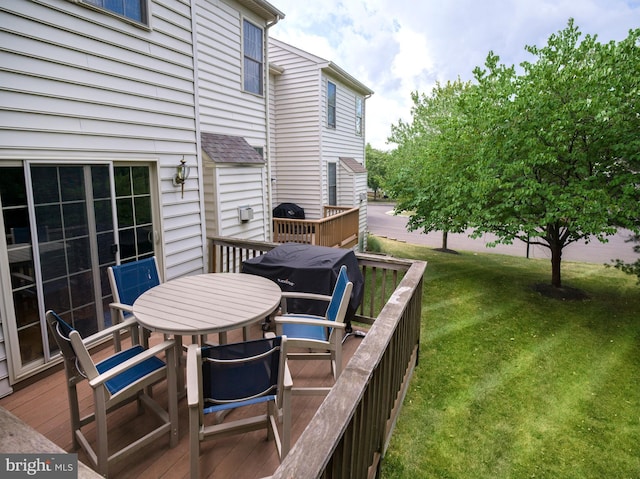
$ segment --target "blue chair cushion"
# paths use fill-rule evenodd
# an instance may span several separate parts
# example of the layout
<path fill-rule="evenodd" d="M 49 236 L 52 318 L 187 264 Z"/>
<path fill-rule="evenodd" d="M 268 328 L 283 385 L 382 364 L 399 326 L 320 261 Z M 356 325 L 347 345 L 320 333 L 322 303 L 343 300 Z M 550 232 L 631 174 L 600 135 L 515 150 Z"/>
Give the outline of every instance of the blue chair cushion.
<path fill-rule="evenodd" d="M 327 341 L 326 328 L 321 326 L 294 324 L 284 323 L 282 326 L 282 334 L 293 339 L 305 339 L 323 341 Z M 293 318 L 312 319 L 318 319 L 318 316 L 300 315 L 285 315 L 285 317 Z"/>
<path fill-rule="evenodd" d="M 165 363 L 157 357 L 152 357 L 116 376 L 104 384 L 112 395 L 136 381 L 157 370 L 165 366 Z M 142 346 L 134 346 L 132 348 L 119 352 L 97 364 L 95 369 L 101 374 L 115 367 L 133 357 L 145 351 Z"/>

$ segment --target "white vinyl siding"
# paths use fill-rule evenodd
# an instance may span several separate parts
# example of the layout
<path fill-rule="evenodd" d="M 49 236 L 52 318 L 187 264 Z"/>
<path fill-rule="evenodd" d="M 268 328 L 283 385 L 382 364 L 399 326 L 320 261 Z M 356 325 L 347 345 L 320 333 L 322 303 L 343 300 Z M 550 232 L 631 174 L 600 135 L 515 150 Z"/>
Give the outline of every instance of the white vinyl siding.
<path fill-rule="evenodd" d="M 303 207 L 308 218 L 321 218 L 322 206 L 329 203 L 327 163 L 338 163 L 340 157 L 349 157 L 364 163 L 364 135 L 356 135 L 356 98 L 361 98 L 364 107 L 363 91 L 356 91 L 342 80 L 340 76 L 327 73 L 335 70 L 334 66 L 325 60 L 272 38 L 269 44 L 269 58 L 271 62 L 284 70 L 282 74 L 275 77 L 275 120 L 272 126 L 273 133 L 272 162 L 276 182 L 272 207 L 282 202 L 293 202 Z M 360 206 L 353 194 L 353 186 L 344 187 L 343 182 L 353 182 L 353 173 L 337 169 L 337 202 L 339 206 Z M 328 83 L 334 84 L 336 88 L 335 128 L 328 126 Z"/>
<path fill-rule="evenodd" d="M 243 23 L 248 21 L 264 33 L 265 20 L 258 17 L 236 2 L 197 0 L 196 29 L 197 29 L 200 127 L 203 132 L 243 137 L 251 146 L 265 150 L 267 143 L 267 96 L 244 91 L 244 74 Z M 213 163 L 205 161 L 204 189 L 207 233 L 256 240 L 266 240 L 268 235 L 265 211 L 268 207 L 266 203 L 266 166 Z M 254 219 L 245 223 L 239 222 L 237 209 L 242 206 L 251 206 L 254 211 Z M 265 83 L 263 62 L 261 70 L 263 89 Z M 263 37 L 262 48 L 262 58 L 264 63 L 265 53 Z"/>
<path fill-rule="evenodd" d="M 160 0 L 151 2 L 149 23 L 153 29 L 141 28 L 114 15 L 71 1 L 3 1 L 0 14 L 0 166 L 22 166 L 23 161 L 71 165 L 105 164 L 114 165 L 140 165 L 150 168 L 157 228 L 152 236 L 163 268 L 163 277 L 169 279 L 186 274 L 204 272 L 206 266 L 199 176 L 196 126 L 195 83 L 190 4 L 181 0 Z M 12 332 L 0 346 L 0 388 L 3 384 L 7 364 L 2 357 L 15 358 L 19 347 Z M 184 197 L 172 181 L 177 166 L 183 156 L 191 168 L 191 174 L 185 185 Z M 5 295 L 0 298 L 3 333 L 16 324 L 15 310 Z M 11 367 L 11 380 L 21 379 L 19 366 Z M 0 252 L 0 259 L 6 262 L 6 252 Z"/>
<path fill-rule="evenodd" d="M 203 270 L 200 199 L 197 187 L 194 81 L 191 34 L 190 8 L 181 1 L 168 0 L 153 4 L 153 31 L 142 30 L 117 18 L 72 2 L 11 2 L 9 9 L 0 12 L 0 66 L 0 81 L 3 85 L 0 122 L 0 156 L 7 158 L 58 158 L 66 160 L 88 161 L 93 158 L 133 161 L 139 160 L 157 162 L 162 206 L 167 277 Z M 184 200 L 170 181 L 183 154 L 191 168 L 191 176 L 186 185 Z M 170 241 L 175 229 L 180 229 L 180 245 Z M 181 214 L 166 214 L 176 208 Z"/>
<path fill-rule="evenodd" d="M 261 166 L 235 165 L 214 165 L 208 162 L 205 166 L 205 188 L 207 227 L 207 236 L 220 235 L 259 241 L 264 241 L 268 240 L 264 225 L 266 216 L 263 193 L 265 190 L 265 168 Z M 254 216 L 252 220 L 244 222 L 240 221 L 238 207 L 252 207 Z M 217 200 L 224 197 L 224 201 Z"/>
<path fill-rule="evenodd" d="M 265 22 L 236 4 L 234 8 L 228 3 L 197 0 L 197 25 L 200 125 L 202 131 L 244 137 L 252 146 L 261 147 L 266 146 L 266 101 L 264 97 L 243 91 L 243 71 L 242 24 L 245 17 L 256 25 L 261 26 Z"/>
<path fill-rule="evenodd" d="M 284 73 L 275 79 L 275 121 L 271 126 L 274 137 L 272 149 L 272 160 L 273 176 L 277 179 L 274 189 L 272 208 L 283 202 L 292 202 L 304 207 L 307 218 L 320 218 L 323 193 L 321 179 L 326 168 L 321 162 L 320 153 L 321 146 L 320 139 L 322 107 L 320 103 L 324 97 L 320 89 L 321 78 L 315 58 L 299 50 L 292 50 L 287 46 L 271 38 L 269 46 L 269 60 L 284 69 Z"/>

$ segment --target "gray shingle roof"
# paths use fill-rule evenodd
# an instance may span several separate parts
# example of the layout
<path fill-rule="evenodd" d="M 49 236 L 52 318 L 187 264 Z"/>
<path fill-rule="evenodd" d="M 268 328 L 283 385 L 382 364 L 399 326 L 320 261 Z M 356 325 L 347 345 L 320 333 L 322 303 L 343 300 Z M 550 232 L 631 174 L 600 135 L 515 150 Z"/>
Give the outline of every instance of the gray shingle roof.
<path fill-rule="evenodd" d="M 242 137 L 210 133 L 201 133 L 201 148 L 210 159 L 216 163 L 231 163 L 254 164 L 265 164 L 264 158 Z"/>
<path fill-rule="evenodd" d="M 341 157 L 339 158 L 343 165 L 349 169 L 354 173 L 366 173 L 367 171 L 363 165 L 353 158 L 347 157 Z"/>

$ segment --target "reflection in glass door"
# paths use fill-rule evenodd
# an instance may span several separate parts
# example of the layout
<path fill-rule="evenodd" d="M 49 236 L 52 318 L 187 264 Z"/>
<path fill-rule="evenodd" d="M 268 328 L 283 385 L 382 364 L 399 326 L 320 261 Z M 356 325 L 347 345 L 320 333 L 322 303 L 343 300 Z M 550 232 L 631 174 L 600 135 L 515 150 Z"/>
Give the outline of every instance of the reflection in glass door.
<path fill-rule="evenodd" d="M 99 275 L 101 263 L 105 267 L 116 263 L 110 246 L 115 243 L 110 193 L 109 168 L 105 165 L 91 166 L 31 166 L 35 218 L 38 229 L 43 233 L 38 235 L 38 247 L 44 305 L 44 310 L 53 309 L 85 336 L 92 334 L 104 327 L 104 313 L 101 298 L 101 283 Z"/>

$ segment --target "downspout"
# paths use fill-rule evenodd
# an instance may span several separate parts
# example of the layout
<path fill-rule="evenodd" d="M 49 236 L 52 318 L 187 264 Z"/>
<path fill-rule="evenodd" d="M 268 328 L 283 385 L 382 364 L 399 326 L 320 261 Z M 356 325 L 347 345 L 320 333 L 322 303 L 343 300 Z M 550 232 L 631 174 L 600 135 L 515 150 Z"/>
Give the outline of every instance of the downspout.
<path fill-rule="evenodd" d="M 203 256 L 204 260 L 203 269 L 205 273 L 209 272 L 209 250 L 207 240 L 207 227 L 205 213 L 204 182 L 204 167 L 201 146 L 200 114 L 199 101 L 199 78 L 198 55 L 197 20 L 197 0 L 191 0 L 191 24 L 193 59 L 193 78 L 194 100 L 194 114 L 196 142 L 196 158 L 198 173 L 198 185 L 201 221 L 201 232 L 203 248 Z"/>
<path fill-rule="evenodd" d="M 265 241 L 273 241 L 272 224 L 273 224 L 272 211 L 273 197 L 271 177 L 272 179 L 272 162 L 271 139 L 270 108 L 270 84 L 269 61 L 269 30 L 278 23 L 281 18 L 279 15 L 275 15 L 275 19 L 271 22 L 266 24 L 265 33 L 265 79 L 265 112 L 267 164 L 266 167 L 267 207 L 265 213 L 266 224 L 263 226 L 266 233 Z"/>

